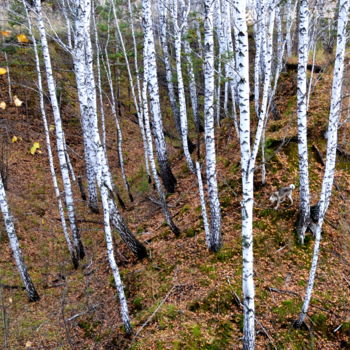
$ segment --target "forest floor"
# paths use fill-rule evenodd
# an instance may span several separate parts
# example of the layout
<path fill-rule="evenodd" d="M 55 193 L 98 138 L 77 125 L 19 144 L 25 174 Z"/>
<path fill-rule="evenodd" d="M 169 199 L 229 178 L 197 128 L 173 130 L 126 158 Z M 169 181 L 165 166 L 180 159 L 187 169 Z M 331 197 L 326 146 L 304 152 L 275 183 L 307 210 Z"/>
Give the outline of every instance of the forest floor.
<path fill-rule="evenodd" d="M 0 99 L 8 103 L 8 108 L 0 111 L 1 143 L 2 160 L 8 165 L 8 196 L 22 250 L 31 275 L 41 297 L 40 302 L 28 303 L 13 260 L 4 228 L 0 229 L 0 347 L 11 349 L 211 349 L 240 349 L 242 336 L 241 281 L 242 266 L 241 247 L 241 219 L 240 208 L 241 190 L 239 145 L 231 120 L 227 118 L 217 130 L 218 177 L 222 215 L 223 248 L 217 253 L 209 253 L 206 247 L 196 179 L 188 170 L 178 141 L 168 137 L 169 153 L 178 183 L 175 194 L 167 196 L 171 212 L 182 233 L 176 239 L 166 225 L 160 208 L 148 198 L 156 196 L 152 185 L 148 184 L 144 168 L 141 138 L 127 103 L 122 108 L 122 124 L 126 169 L 135 201 L 130 204 L 122 188 L 120 170 L 117 165 L 115 128 L 110 114 L 108 118 L 110 164 L 127 206 L 122 212 L 132 230 L 149 250 L 150 258 L 139 262 L 134 258 L 114 231 L 117 260 L 125 287 L 135 334 L 129 339 L 124 337 L 114 282 L 108 263 L 101 214 L 91 214 L 79 194 L 78 185 L 74 186 L 78 219 L 86 252 L 86 259 L 76 271 L 72 268 L 62 232 L 50 176 L 42 125 L 35 93 L 20 85 L 33 78 L 33 72 L 23 74 L 19 65 L 13 68 L 14 92 L 25 104 L 17 109 L 8 102 L 6 75 L 0 77 Z M 295 232 L 298 203 L 298 165 L 296 135 L 296 92 L 295 71 L 282 73 L 276 100 L 280 118 L 270 120 L 266 136 L 267 170 L 267 185 L 259 186 L 260 170 L 256 172 L 254 219 L 254 242 L 257 332 L 257 349 L 350 349 L 350 163 L 344 158 L 338 158 L 336 184 L 324 228 L 317 276 L 306 329 L 293 329 L 293 323 L 300 311 L 308 277 L 314 239 L 309 233 L 305 245 L 298 244 Z M 316 145 L 325 160 L 325 142 L 324 136 L 327 126 L 331 80 L 331 68 L 317 75 L 318 81 L 311 98 L 309 115 L 310 177 L 313 205 L 317 202 L 321 187 L 323 168 L 311 146 Z M 83 174 L 82 143 L 78 110 L 71 81 L 61 71 L 57 75 L 68 145 L 77 174 Z M 268 199 L 272 190 L 295 183 L 294 204 L 285 203 L 275 211 Z M 349 143 L 349 124 L 344 124 L 339 131 L 339 140 L 345 152 Z M 40 142 L 40 151 L 33 155 L 29 151 L 34 142 Z M 170 110 L 164 110 L 164 119 L 170 120 Z M 165 129 L 172 130 L 172 122 L 165 122 Z M 121 97 L 122 101 L 129 101 L 126 95 Z"/>

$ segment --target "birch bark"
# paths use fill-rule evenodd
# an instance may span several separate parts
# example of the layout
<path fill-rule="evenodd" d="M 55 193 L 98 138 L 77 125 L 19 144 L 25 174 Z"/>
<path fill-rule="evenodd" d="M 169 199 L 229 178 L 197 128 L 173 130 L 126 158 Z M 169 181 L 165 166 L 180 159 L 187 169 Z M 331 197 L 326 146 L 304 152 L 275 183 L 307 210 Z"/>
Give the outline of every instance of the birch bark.
<path fill-rule="evenodd" d="M 186 26 L 188 12 L 190 8 L 189 4 L 187 9 L 184 8 L 184 1 L 175 1 L 173 7 L 174 29 L 175 56 L 176 58 L 176 67 L 178 86 L 179 108 L 180 117 L 181 135 L 183 147 L 184 152 L 187 164 L 191 172 L 195 173 L 194 165 L 189 151 L 188 142 L 188 129 L 187 112 L 185 94 L 184 84 L 182 72 L 181 57 L 182 29 Z M 180 11 L 178 11 L 178 7 L 180 7 Z M 180 20 L 177 18 L 180 17 Z"/>
<path fill-rule="evenodd" d="M 50 99 L 54 117 L 56 138 L 56 144 L 64 188 L 65 200 L 73 238 L 73 244 L 76 252 L 76 256 L 83 260 L 84 255 L 85 255 L 83 246 L 81 242 L 80 235 L 76 220 L 75 213 L 73 195 L 67 162 L 66 160 L 64 142 L 64 134 L 62 126 L 62 122 L 57 99 L 56 91 L 52 68 L 50 55 L 43 18 L 40 0 L 34 0 L 34 8 L 36 12 L 37 23 L 40 34 L 41 42 L 46 73 L 47 82 L 50 96 Z"/>
<path fill-rule="evenodd" d="M 148 65 L 148 89 L 152 114 L 156 148 L 160 172 L 160 176 L 167 191 L 171 193 L 175 192 L 176 180 L 171 170 L 169 163 L 163 128 L 160 105 L 159 90 L 157 76 L 156 54 L 153 33 L 151 11 L 151 4 L 150 0 L 142 0 L 142 5 L 144 36 L 145 45 L 146 45 L 148 49 L 144 56 L 144 63 Z"/>
<path fill-rule="evenodd" d="M 107 155 L 103 151 L 101 154 L 100 146 L 101 142 L 98 130 L 97 110 L 96 99 L 96 88 L 94 78 L 92 63 L 90 28 L 90 22 L 91 4 L 90 0 L 79 0 L 80 2 L 71 3 L 71 7 L 75 10 L 76 16 L 75 20 L 78 21 L 75 29 L 79 28 L 80 33 L 76 40 L 79 40 L 79 44 L 84 45 L 84 51 L 87 57 L 81 59 L 81 63 L 78 67 L 81 71 L 74 73 L 79 74 L 79 82 L 80 92 L 78 88 L 79 101 L 82 113 L 82 118 L 87 120 L 83 125 L 90 141 L 90 150 L 92 159 L 94 159 L 94 173 L 101 192 L 101 187 L 106 181 L 113 194 L 113 186 L 112 177 L 108 166 Z M 128 247 L 137 257 L 141 259 L 148 255 L 144 246 L 135 237 L 130 231 L 119 212 L 117 207 L 114 202 L 113 198 L 111 197 L 108 201 L 111 220 L 113 224 L 117 229 L 121 237 Z M 101 179 L 97 174 L 102 171 L 99 167 L 103 166 L 103 173 L 106 178 L 103 183 Z"/>
<path fill-rule="evenodd" d="M 344 61 L 347 36 L 347 29 L 349 10 L 349 0 L 339 0 L 339 8 L 337 30 L 336 59 L 335 59 L 330 112 L 328 130 L 326 165 L 322 184 L 322 188 L 319 203 L 319 217 L 316 228 L 316 236 L 311 267 L 310 271 L 308 284 L 302 310 L 299 316 L 297 323 L 300 327 L 302 325 L 306 316 L 309 306 L 316 274 L 320 246 L 322 225 L 329 205 L 334 179 L 336 161 L 336 157 L 339 121 L 341 115 L 342 87 L 344 67 Z"/>
<path fill-rule="evenodd" d="M 29 33 L 32 39 L 35 59 L 35 63 L 36 71 L 38 79 L 38 88 L 40 104 L 40 108 L 41 112 L 45 135 L 46 144 L 50 169 L 51 176 L 53 184 L 55 195 L 57 199 L 59 212 L 62 228 L 71 258 L 74 268 L 78 268 L 79 263 L 73 247 L 66 223 L 63 204 L 62 203 L 61 196 L 59 188 L 54 164 L 54 160 L 52 152 L 50 136 L 48 124 L 46 114 L 44 102 L 44 96 L 42 82 L 42 78 L 40 66 L 40 61 L 38 53 L 37 44 L 36 40 L 33 34 L 31 20 L 25 0 L 22 0 L 26 14 L 27 21 L 28 23 Z"/>
<path fill-rule="evenodd" d="M 8 236 L 12 252 L 18 269 L 29 299 L 30 302 L 38 301 L 40 298 L 37 292 L 31 279 L 24 261 L 16 233 L 12 215 L 11 215 L 7 201 L 6 195 L 2 179 L 0 175 L 0 208 L 3 215 L 5 226 Z"/>
<path fill-rule="evenodd" d="M 179 236 L 180 232 L 178 228 L 174 223 L 172 219 L 166 202 L 166 198 L 161 186 L 156 167 L 153 151 L 153 146 L 152 135 L 150 127 L 150 123 L 148 103 L 147 92 L 147 83 L 149 80 L 148 76 L 149 72 L 149 65 L 147 61 L 145 61 L 144 68 L 144 81 L 142 91 L 143 108 L 143 112 L 145 127 L 145 134 L 147 142 L 148 157 L 149 159 L 154 182 L 155 183 L 158 194 L 166 221 L 168 225 L 171 229 L 175 236 Z M 147 41 L 144 47 L 144 60 L 147 60 L 147 50 L 148 52 Z"/>
<path fill-rule="evenodd" d="M 213 15 L 214 3 L 210 0 L 205 0 L 204 4 L 205 10 L 204 35 L 205 57 L 205 69 L 204 73 L 205 79 L 205 104 L 204 108 L 205 130 L 206 165 L 206 169 L 208 188 L 210 211 L 210 244 L 209 249 L 212 251 L 218 251 L 222 245 L 221 236 L 221 216 L 217 182 L 216 165 L 215 139 L 214 124 L 214 91 L 215 87 L 214 78 L 214 46 L 213 23 Z"/>
<path fill-rule="evenodd" d="M 238 94 L 240 114 L 240 143 L 241 157 L 242 179 L 242 246 L 243 268 L 242 276 L 243 306 L 244 319 L 243 324 L 243 349 L 248 350 L 254 349 L 255 345 L 255 309 L 254 296 L 255 298 L 253 259 L 253 190 L 254 163 L 251 156 L 250 131 L 249 72 L 248 37 L 246 19 L 246 0 L 233 0 L 233 7 L 235 22 L 236 56 L 236 66 L 238 77 Z"/>
<path fill-rule="evenodd" d="M 309 223 L 310 213 L 309 175 L 308 166 L 307 124 L 307 73 L 308 51 L 308 35 L 309 17 L 308 0 L 301 0 L 299 10 L 298 47 L 298 61 L 297 92 L 298 136 L 299 173 L 300 181 L 300 217 L 297 229 L 300 241 L 303 245 L 305 233 Z"/>

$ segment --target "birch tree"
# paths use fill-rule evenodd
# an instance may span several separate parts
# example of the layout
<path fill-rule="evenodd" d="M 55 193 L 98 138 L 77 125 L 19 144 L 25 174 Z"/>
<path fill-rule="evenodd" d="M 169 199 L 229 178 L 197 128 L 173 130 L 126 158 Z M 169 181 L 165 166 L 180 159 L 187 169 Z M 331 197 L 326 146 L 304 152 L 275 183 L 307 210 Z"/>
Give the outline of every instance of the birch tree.
<path fill-rule="evenodd" d="M 74 73 L 80 76 L 76 78 L 78 87 L 78 95 L 82 118 L 86 120 L 82 124 L 84 128 L 83 132 L 87 134 L 87 138 L 91 141 L 89 145 L 94 167 L 94 175 L 102 196 L 102 188 L 106 182 L 111 192 L 108 199 L 109 210 L 109 214 L 112 224 L 115 226 L 121 237 L 128 247 L 137 257 L 141 259 L 147 256 L 147 252 L 143 244 L 136 239 L 129 229 L 121 215 L 113 199 L 113 185 L 112 176 L 109 169 L 106 153 L 100 150 L 100 144 L 101 142 L 98 129 L 97 109 L 96 100 L 96 87 L 94 77 L 90 31 L 91 13 L 91 4 L 90 0 L 79 0 L 79 2 L 70 3 L 70 7 L 73 9 L 75 25 L 75 45 L 82 46 L 81 55 L 77 55 L 77 69 Z M 103 182 L 101 178 L 98 174 L 102 171 L 99 167 L 103 167 L 103 173 L 107 179 Z"/>
<path fill-rule="evenodd" d="M 65 217 L 64 208 L 61 198 L 61 195 L 56 174 L 52 149 L 51 144 L 49 128 L 46 115 L 44 100 L 44 92 L 42 82 L 42 78 L 40 66 L 40 61 L 38 53 L 36 38 L 33 34 L 31 20 L 25 0 L 22 0 L 25 11 L 28 24 L 29 33 L 32 39 L 37 77 L 38 89 L 40 105 L 40 109 L 44 128 L 46 145 L 48 156 L 50 171 L 54 189 L 55 195 L 57 199 L 59 212 L 62 228 L 67 245 L 71 258 L 74 267 L 78 269 L 79 260 L 75 253 L 71 239 L 68 230 Z"/>
<path fill-rule="evenodd" d="M 104 60 L 106 70 L 106 74 L 110 92 L 110 96 L 109 100 L 117 131 L 117 148 L 120 168 L 124 185 L 129 197 L 129 198 L 132 203 L 133 199 L 130 189 L 125 170 L 124 159 L 122 145 L 123 139 L 121 126 L 117 110 L 117 103 L 115 95 L 114 90 L 112 75 L 110 63 L 108 55 L 109 30 L 109 29 L 108 30 L 108 38 L 107 43 L 105 49 L 105 62 Z M 117 25 L 117 31 L 120 32 L 119 27 L 118 20 L 116 16 L 115 10 L 112 6 L 114 15 Z M 127 60 L 127 66 L 129 66 Z M 123 46 L 123 40 L 122 43 Z"/>
<path fill-rule="evenodd" d="M 50 100 L 54 118 L 56 138 L 56 144 L 58 156 L 62 178 L 64 189 L 65 200 L 73 238 L 73 244 L 76 252 L 76 256 L 83 260 L 85 254 L 76 220 L 73 195 L 69 173 L 64 143 L 64 135 L 59 107 L 56 92 L 55 82 L 52 67 L 51 60 L 42 13 L 41 2 L 40 0 L 34 0 L 34 7 L 36 14 L 36 18 L 41 40 L 41 44 L 45 67 L 47 83 L 50 97 Z"/>
<path fill-rule="evenodd" d="M 190 153 L 188 143 L 188 130 L 187 111 L 185 95 L 185 91 L 182 70 L 181 54 L 182 40 L 182 34 L 183 28 L 187 27 L 187 17 L 190 9 L 190 5 L 188 4 L 186 9 L 184 1 L 174 1 L 172 9 L 174 10 L 172 12 L 174 20 L 174 40 L 176 63 L 176 67 L 178 86 L 179 105 L 180 121 L 182 143 L 185 156 L 187 164 L 191 172 L 195 174 L 195 169 Z"/>
<path fill-rule="evenodd" d="M 18 238 L 16 234 L 13 218 L 10 211 L 2 179 L 0 175 L 0 207 L 3 217 L 6 231 L 8 235 L 9 240 L 11 249 L 19 272 L 23 283 L 25 288 L 28 295 L 29 301 L 33 302 L 39 300 L 40 298 L 36 290 L 29 274 L 25 263 L 23 257 L 20 247 Z"/>
<path fill-rule="evenodd" d="M 236 56 L 236 66 L 238 77 L 238 94 L 240 114 L 240 142 L 241 158 L 242 180 L 242 245 L 243 267 L 242 275 L 243 307 L 244 318 L 243 325 L 243 349 L 254 349 L 255 343 L 255 304 L 254 300 L 255 294 L 253 275 L 254 275 L 253 264 L 253 233 L 252 229 L 253 217 L 253 173 L 254 162 L 251 158 L 250 129 L 250 107 L 249 98 L 250 94 L 249 87 L 249 68 L 248 37 L 246 19 L 246 0 L 233 0 L 233 6 L 235 22 Z"/>
<path fill-rule="evenodd" d="M 191 55 L 191 47 L 188 39 L 185 34 L 183 42 L 185 57 L 187 65 L 188 84 L 191 103 L 193 118 L 197 134 L 204 131 L 203 126 L 201 120 L 199 116 L 199 108 L 198 103 L 196 79 L 194 71 L 194 68 Z M 199 147 L 199 145 L 196 146 Z M 188 26 L 187 29 L 188 31 Z"/>
<path fill-rule="evenodd" d="M 175 235 L 175 236 L 179 236 L 180 232 L 178 228 L 174 223 L 170 214 L 167 204 L 165 195 L 162 189 L 157 170 L 153 152 L 153 145 L 151 129 L 150 122 L 147 92 L 147 87 L 149 80 L 149 72 L 150 66 L 147 61 L 148 43 L 149 42 L 145 42 L 144 51 L 144 80 L 142 89 L 143 111 L 145 129 L 145 133 L 147 144 L 148 156 L 152 173 L 153 178 L 159 198 L 162 209 L 167 223 L 170 228 Z"/>
<path fill-rule="evenodd" d="M 205 79 L 204 104 L 205 138 L 206 160 L 206 170 L 208 189 L 210 212 L 210 244 L 208 248 L 212 251 L 218 251 L 222 245 L 221 234 L 221 215 L 218 191 L 216 168 L 215 134 L 214 125 L 214 91 L 215 87 L 214 78 L 214 46 L 213 23 L 213 14 L 215 1 L 209 0 L 205 0 L 204 4 L 205 10 L 204 35 L 205 59 L 205 68 L 204 73 Z"/>
<path fill-rule="evenodd" d="M 133 41 L 134 64 L 136 76 L 136 84 L 134 83 L 134 79 L 132 73 L 127 51 L 126 49 L 124 39 L 120 27 L 116 9 L 114 2 L 112 2 L 112 7 L 116 25 L 118 35 L 126 64 L 131 92 L 137 116 L 143 143 L 144 149 L 145 165 L 147 174 L 150 181 L 150 173 L 148 160 L 147 143 L 145 135 L 144 123 L 143 119 L 142 108 L 142 102 L 141 89 L 140 76 L 138 64 L 138 55 L 137 46 L 134 29 L 133 18 L 133 14 L 131 6 L 130 0 L 128 0 L 128 9 L 130 17 L 131 30 Z"/>
<path fill-rule="evenodd" d="M 307 74 L 308 52 L 308 35 L 309 17 L 308 0 L 301 0 L 299 8 L 298 46 L 298 64 L 297 87 L 297 103 L 298 125 L 298 144 L 299 166 L 300 188 L 300 216 L 297 229 L 300 241 L 303 245 L 305 233 L 309 223 L 310 213 L 309 173 L 308 168 L 308 156 L 307 133 Z"/>
<path fill-rule="evenodd" d="M 134 63 L 136 79 L 137 92 L 138 100 L 139 118 L 138 120 L 143 141 L 144 151 L 144 156 L 146 172 L 148 176 L 148 181 L 151 182 L 151 174 L 149 164 L 147 144 L 145 133 L 144 121 L 142 111 L 142 106 L 143 100 L 142 102 L 141 81 L 141 76 L 139 67 L 138 56 L 138 51 L 135 32 L 134 25 L 134 13 L 132 9 L 131 2 L 132 1 L 128 0 L 128 9 L 130 18 L 131 30 L 132 37 L 133 41 Z"/>
<path fill-rule="evenodd" d="M 81 108 L 82 118 L 88 118 L 83 124 L 84 130 L 91 142 L 91 149 L 89 150 L 92 154 L 91 159 L 93 159 L 95 180 L 100 190 L 104 217 L 104 229 L 109 263 L 112 271 L 121 306 L 120 311 L 126 334 L 130 335 L 132 331 L 124 289 L 120 276 L 118 267 L 115 259 L 112 233 L 110 223 L 115 219 L 117 228 L 122 236 L 129 232 L 118 211 L 113 200 L 113 189 L 111 175 L 108 166 L 105 150 L 101 142 L 98 130 L 96 96 L 96 90 L 92 66 L 92 52 L 90 32 L 91 12 L 91 0 L 78 0 L 70 4 L 74 14 L 75 29 L 74 34 L 74 40 L 76 47 L 81 45 L 82 49 L 81 56 L 77 55 L 75 65 L 81 66 L 76 74 L 81 74 L 82 76 L 77 77 L 77 83 L 81 84 L 78 88 L 79 101 Z M 80 70 L 83 66 L 86 70 Z M 84 113 L 88 107 L 88 113 Z"/>
<path fill-rule="evenodd" d="M 170 104 L 174 118 L 175 126 L 177 131 L 180 136 L 181 134 L 180 114 L 176 98 L 173 80 L 173 74 L 171 64 L 171 59 L 169 51 L 168 40 L 168 31 L 167 20 L 168 10 L 169 4 L 166 4 L 166 0 L 158 0 L 159 20 L 159 25 L 160 29 L 159 36 L 162 49 L 164 66 L 165 68 L 165 76 L 167 84 L 168 93 Z"/>
<path fill-rule="evenodd" d="M 161 113 L 159 91 L 157 75 L 156 55 L 152 23 L 151 0 L 142 0 L 142 21 L 144 32 L 144 42 L 148 49 L 144 56 L 144 65 L 148 63 L 148 91 L 150 99 L 150 103 L 153 120 L 152 124 L 155 138 L 155 142 L 161 179 L 162 179 L 164 186 L 168 192 L 173 193 L 175 190 L 176 180 L 171 170 L 168 158 L 167 151 L 163 129 L 163 123 Z"/>
<path fill-rule="evenodd" d="M 339 0 L 339 8 L 337 30 L 337 35 L 336 52 L 332 87 L 330 113 L 327 134 L 327 150 L 325 172 L 323 178 L 320 199 L 318 203 L 319 211 L 319 216 L 315 231 L 315 241 L 311 266 L 307 288 L 302 310 L 296 325 L 302 326 L 308 311 L 315 279 L 320 247 L 322 227 L 329 204 L 333 185 L 336 162 L 337 144 L 339 122 L 341 114 L 342 91 L 342 87 L 344 68 L 344 63 L 347 35 L 347 28 L 349 12 L 349 0 Z"/>

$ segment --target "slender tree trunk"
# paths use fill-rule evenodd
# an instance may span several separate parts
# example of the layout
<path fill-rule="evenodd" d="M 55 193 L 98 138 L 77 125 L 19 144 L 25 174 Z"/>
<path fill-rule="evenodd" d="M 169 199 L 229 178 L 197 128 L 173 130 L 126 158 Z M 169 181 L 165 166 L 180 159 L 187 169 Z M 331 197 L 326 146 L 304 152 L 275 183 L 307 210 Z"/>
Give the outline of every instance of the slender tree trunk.
<path fill-rule="evenodd" d="M 1 211 L 3 215 L 5 226 L 14 258 L 29 299 L 30 302 L 38 301 L 40 298 L 36 290 L 28 272 L 23 258 L 18 239 L 16 233 L 12 215 L 10 213 L 9 207 L 7 201 L 6 195 L 1 176 L 0 177 L 0 205 Z"/>
<path fill-rule="evenodd" d="M 142 107 L 142 96 L 141 91 L 140 74 L 138 60 L 138 52 L 136 38 L 134 28 L 134 24 L 133 13 L 130 0 L 128 0 L 128 7 L 130 18 L 131 30 L 133 42 L 134 62 L 136 77 L 137 102 L 137 112 L 140 129 L 143 142 L 144 149 L 145 167 L 149 182 L 151 181 L 151 173 L 149 168 L 149 164 L 147 147 L 147 143 L 145 133 L 144 121 Z"/>
<path fill-rule="evenodd" d="M 179 105 L 181 133 L 183 148 L 187 164 L 191 172 L 195 174 L 195 169 L 190 153 L 188 143 L 188 128 L 187 113 L 184 84 L 182 72 L 181 57 L 182 30 L 186 26 L 187 16 L 183 1 L 174 2 L 173 10 L 174 24 L 175 29 L 174 32 L 175 52 L 176 60 L 176 67 L 178 86 Z M 182 21 L 183 22 L 178 23 L 178 14 Z M 180 8 L 180 11 L 178 11 L 178 4 Z"/>
<path fill-rule="evenodd" d="M 48 124 L 46 114 L 44 102 L 44 96 L 42 83 L 42 79 L 40 67 L 40 61 L 38 53 L 36 40 L 33 34 L 32 29 L 32 25 L 25 0 L 22 0 L 25 9 L 27 21 L 28 23 L 29 33 L 32 39 L 34 52 L 36 69 L 38 80 L 38 88 L 40 104 L 40 108 L 43 122 L 47 150 L 51 176 L 53 184 L 55 195 L 57 199 L 58 204 L 58 208 L 61 221 L 62 228 L 71 258 L 74 268 L 78 268 L 79 265 L 78 258 L 75 253 L 67 227 L 65 218 L 64 209 L 62 202 L 55 169 L 53 156 L 52 152 L 50 136 Z"/>
<path fill-rule="evenodd" d="M 242 281 L 244 322 L 243 323 L 243 349 L 248 350 L 254 349 L 255 345 L 255 297 L 253 259 L 253 186 L 254 162 L 251 155 L 250 136 L 250 105 L 249 98 L 250 94 L 249 87 L 249 70 L 248 37 L 246 19 L 246 0 L 233 0 L 233 6 L 235 22 L 236 54 L 236 64 L 238 76 L 238 95 L 240 111 L 240 141 L 241 157 L 242 179 L 242 238 L 243 274 Z"/>
<path fill-rule="evenodd" d="M 147 143 L 148 156 L 154 181 L 162 207 L 165 218 L 168 225 L 171 229 L 175 236 L 179 236 L 180 232 L 178 228 L 174 223 L 172 219 L 166 202 L 166 198 L 161 186 L 156 167 L 156 165 L 153 153 L 153 148 L 152 135 L 150 127 L 149 112 L 148 105 L 147 90 L 147 86 L 149 70 L 149 66 L 147 61 L 145 61 L 144 68 L 144 82 L 142 91 L 143 109 L 143 113 L 145 125 L 145 132 Z M 145 43 L 144 52 L 144 60 L 147 60 L 147 52 L 148 50 L 147 43 Z"/>
<path fill-rule="evenodd" d="M 292 0 L 287 0 L 285 7 L 286 15 L 286 39 L 287 53 L 287 57 L 290 57 L 292 53 L 292 39 L 291 35 L 292 23 L 292 18 L 293 18 L 291 10 L 292 10 Z"/>
<path fill-rule="evenodd" d="M 307 73 L 308 51 L 308 35 L 309 17 L 308 0 L 301 0 L 299 10 L 299 30 L 298 55 L 299 59 L 298 68 L 298 81 L 297 94 L 298 116 L 298 143 L 299 165 L 300 187 L 300 217 L 297 229 L 300 241 L 303 245 L 306 230 L 309 224 L 310 212 L 309 176 L 308 165 L 307 125 Z"/>
<path fill-rule="evenodd" d="M 88 110 L 88 113 L 82 113 L 82 118 L 86 117 L 88 122 L 84 123 L 86 130 L 84 130 L 91 141 L 91 147 L 90 151 L 94 160 L 93 164 L 95 167 L 94 171 L 98 185 L 101 192 L 101 187 L 103 183 L 101 179 L 97 174 L 101 171 L 99 166 L 103 166 L 105 175 L 104 180 L 112 192 L 113 186 L 112 177 L 108 165 L 107 156 L 105 152 L 101 153 L 100 146 L 101 142 L 98 130 L 97 110 L 96 99 L 96 88 L 94 78 L 92 62 L 90 30 L 89 32 L 90 22 L 90 14 L 85 12 L 90 8 L 91 4 L 90 0 L 79 0 L 83 2 L 76 4 L 71 4 L 79 15 L 76 19 L 77 23 L 75 29 L 75 45 L 79 45 L 83 46 L 86 57 L 81 57 L 82 63 L 78 68 L 80 69 L 85 68 L 82 72 L 74 72 L 81 75 L 78 79 L 84 78 L 85 83 L 80 84 L 79 100 L 82 112 Z M 141 259 L 148 255 L 145 248 L 130 231 L 125 223 L 112 197 L 108 201 L 110 217 L 113 224 L 117 229 L 121 237 L 128 247 L 137 257 Z"/>
<path fill-rule="evenodd" d="M 207 246 L 210 246 L 210 229 L 207 216 L 206 202 L 205 197 L 201 172 L 201 168 L 199 162 L 196 162 L 196 172 L 198 184 L 200 198 L 202 215 L 205 232 Z"/>
<path fill-rule="evenodd" d="M 176 99 L 175 91 L 173 81 L 173 76 L 170 57 L 167 36 L 168 31 L 167 24 L 167 19 L 168 11 L 167 7 L 170 4 L 165 4 L 165 0 L 158 0 L 159 15 L 159 19 L 160 33 L 159 33 L 162 50 L 165 69 L 165 74 L 170 104 L 172 111 L 177 132 L 181 137 L 181 132 L 180 113 Z"/>
<path fill-rule="evenodd" d="M 339 126 L 339 120 L 341 115 L 342 87 L 344 67 L 344 61 L 346 45 L 347 29 L 349 10 L 349 0 L 339 0 L 339 7 L 337 37 L 337 46 L 336 50 L 333 81 L 332 88 L 331 103 L 328 130 L 326 165 L 322 185 L 320 200 L 318 204 L 319 208 L 319 218 L 316 227 L 316 236 L 311 267 L 310 271 L 308 284 L 304 301 L 297 325 L 301 326 L 305 319 L 309 306 L 315 278 L 319 253 L 322 227 L 325 215 L 329 205 L 334 179 L 336 160 L 338 130 Z"/>
<path fill-rule="evenodd" d="M 163 129 L 163 125 L 160 106 L 159 90 L 157 76 L 156 54 L 152 27 L 151 4 L 150 0 L 142 0 L 143 23 L 144 33 L 144 40 L 147 45 L 148 49 L 144 57 L 144 62 L 148 64 L 148 88 L 150 100 L 151 110 L 153 118 L 153 122 L 156 148 L 160 172 L 160 176 L 167 191 L 171 193 L 175 192 L 176 180 L 171 170 L 168 158 L 167 151 Z"/>
<path fill-rule="evenodd" d="M 205 0 L 205 23 L 204 27 L 205 43 L 205 99 L 204 113 L 205 123 L 205 137 L 206 159 L 206 170 L 208 187 L 210 210 L 210 234 L 211 236 L 209 249 L 212 251 L 218 251 L 222 245 L 221 232 L 221 215 L 218 191 L 216 169 L 215 133 L 214 128 L 214 59 L 214 47 L 213 24 L 213 10 L 214 4 L 212 0 Z"/>
<path fill-rule="evenodd" d="M 34 0 L 38 28 L 40 33 L 43 55 L 46 71 L 46 76 L 54 118 L 56 137 L 56 142 L 60 166 L 64 188 L 65 200 L 69 218 L 73 239 L 73 243 L 76 254 L 82 260 L 85 254 L 83 246 L 81 242 L 80 235 L 76 220 L 74 206 L 73 194 L 69 175 L 69 171 L 66 159 L 64 143 L 64 135 L 60 113 L 57 98 L 49 50 L 43 19 L 40 0 Z"/>
<path fill-rule="evenodd" d="M 128 182 L 125 170 L 123 152 L 122 144 L 123 138 L 121 127 L 118 114 L 117 107 L 117 102 L 115 97 L 111 70 L 110 65 L 108 54 L 108 48 L 106 44 L 105 53 L 106 73 L 110 91 L 110 102 L 112 113 L 114 117 L 115 122 L 117 131 L 117 148 L 122 177 L 126 191 L 127 191 L 130 200 L 132 203 L 133 199 L 130 189 L 130 186 Z"/>
<path fill-rule="evenodd" d="M 193 117 L 194 122 L 197 134 L 203 131 L 204 131 L 201 121 L 199 117 L 197 91 L 194 69 L 192 60 L 191 55 L 191 48 L 187 38 L 184 38 L 183 43 L 184 48 L 184 52 L 186 56 L 187 68 L 189 90 L 191 102 Z"/>

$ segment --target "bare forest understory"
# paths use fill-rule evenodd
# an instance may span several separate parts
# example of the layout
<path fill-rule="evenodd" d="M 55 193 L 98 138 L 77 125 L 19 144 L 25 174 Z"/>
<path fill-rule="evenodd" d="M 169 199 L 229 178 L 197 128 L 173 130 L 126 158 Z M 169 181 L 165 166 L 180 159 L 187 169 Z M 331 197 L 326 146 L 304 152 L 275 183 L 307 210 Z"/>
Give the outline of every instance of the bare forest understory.
<path fill-rule="evenodd" d="M 24 102 L 20 109 L 8 103 L 8 108 L 0 111 L 2 166 L 7 169 L 7 192 L 22 250 L 33 281 L 41 297 L 39 302 L 29 304 L 13 259 L 4 228 L 0 231 L 0 322 L 0 339 L 10 349 L 235 349 L 241 348 L 242 328 L 241 199 L 241 178 L 239 145 L 231 119 L 224 119 L 216 132 L 218 181 L 222 214 L 223 249 L 216 253 L 207 252 L 196 177 L 188 171 L 179 140 L 167 136 L 171 163 L 178 182 L 175 193 L 168 196 L 169 209 L 182 234 L 177 239 L 165 224 L 161 208 L 151 199 L 156 197 L 153 185 L 148 183 L 144 167 L 142 141 L 128 94 L 127 82 L 121 81 L 121 122 L 123 133 L 126 171 L 134 201 L 130 202 L 123 190 L 116 149 L 115 127 L 111 115 L 107 113 L 108 151 L 111 169 L 126 206 L 122 212 L 130 228 L 149 249 L 149 258 L 137 261 L 114 231 L 116 255 L 127 297 L 134 333 L 129 338 L 124 335 L 115 286 L 107 258 L 101 214 L 92 214 L 81 197 L 78 185 L 74 184 L 77 217 L 87 255 L 77 271 L 70 264 L 54 197 L 36 93 L 22 86 L 33 77 L 33 64 L 29 58 L 27 64 L 19 63 L 12 68 L 14 91 Z M 304 329 L 296 329 L 292 326 L 300 311 L 307 281 L 312 253 L 313 237 L 308 232 L 304 246 L 299 244 L 295 231 L 298 207 L 298 170 L 296 110 L 296 71 L 291 69 L 282 73 L 275 100 L 278 116 L 269 122 L 266 135 L 267 185 L 260 186 L 260 170 L 256 172 L 255 188 L 254 245 L 256 296 L 256 349 L 350 349 L 350 211 L 349 207 L 350 185 L 350 163 L 344 155 L 349 151 L 349 124 L 344 124 L 339 131 L 340 147 L 344 154 L 338 157 L 334 190 L 324 226 L 319 265 L 310 308 Z M 318 63 L 323 69 L 316 74 L 318 80 L 312 95 L 308 122 L 311 204 L 316 204 L 324 169 L 320 156 L 324 159 L 326 142 L 323 137 L 327 127 L 331 80 L 330 58 L 324 57 Z M 56 75 L 69 152 L 78 175 L 84 175 L 83 151 L 78 105 L 70 76 L 59 69 Z M 276 211 L 268 200 L 274 189 L 295 183 L 294 204 L 284 203 Z M 7 96 L 7 80 L 5 75 L 0 77 L 1 96 Z M 42 146 L 33 156 L 29 151 L 35 141 Z M 166 122 L 165 129 L 171 137 L 173 130 L 172 122 Z M 165 115 L 170 113 L 165 97 L 162 106 Z M 26 50 L 25 44 L 19 51 L 23 60 Z M 195 132 L 189 135 L 195 141 Z"/>

